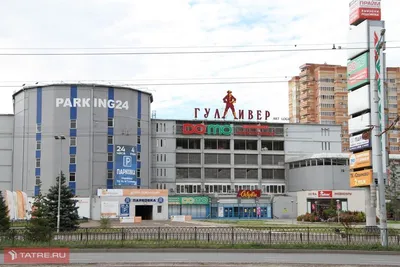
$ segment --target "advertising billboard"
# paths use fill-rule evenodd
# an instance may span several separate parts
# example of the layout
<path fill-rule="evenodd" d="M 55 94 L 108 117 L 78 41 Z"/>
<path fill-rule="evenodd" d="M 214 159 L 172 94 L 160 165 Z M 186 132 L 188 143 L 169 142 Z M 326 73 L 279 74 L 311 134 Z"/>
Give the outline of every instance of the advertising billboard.
<path fill-rule="evenodd" d="M 347 53 L 347 58 L 350 59 L 354 58 L 359 55 L 363 53 L 368 51 L 369 47 L 368 40 L 368 36 L 369 22 L 370 21 L 366 20 L 356 27 L 350 27 L 348 31 L 348 43 L 346 47 L 348 48 Z"/>
<path fill-rule="evenodd" d="M 369 110 L 370 106 L 370 85 L 366 85 L 362 87 L 353 91 L 348 92 L 348 114 L 351 115 L 362 112 L 363 111 Z"/>
<path fill-rule="evenodd" d="M 365 140 L 362 136 L 362 134 L 358 134 L 349 138 L 350 146 L 350 151 L 355 152 L 355 151 L 359 151 L 371 147 L 370 138 L 366 139 Z"/>
<path fill-rule="evenodd" d="M 137 184 L 136 170 L 137 166 L 136 159 L 136 147 L 128 145 L 115 145 L 115 169 L 114 184 L 118 186 L 136 186 Z"/>
<path fill-rule="evenodd" d="M 371 115 L 370 113 L 366 113 L 357 117 L 354 117 L 349 120 L 348 123 L 349 134 L 357 133 L 365 130 L 369 129 L 371 124 Z"/>
<path fill-rule="evenodd" d="M 350 10 L 349 19 L 349 24 L 352 25 L 356 26 L 365 20 L 381 20 L 381 0 L 352 0 L 349 5 L 349 12 Z"/>
<path fill-rule="evenodd" d="M 372 168 L 367 170 L 358 171 L 354 172 L 350 172 L 350 187 L 354 188 L 355 187 L 359 187 L 370 186 L 372 183 L 373 179 L 373 172 Z"/>
<path fill-rule="evenodd" d="M 358 153 L 352 154 L 350 157 L 350 169 L 354 169 L 361 168 L 370 167 L 372 164 L 372 160 L 371 162 L 372 157 L 371 152 L 370 150 L 366 150 Z"/>
<path fill-rule="evenodd" d="M 369 52 L 368 52 L 359 56 L 354 59 L 349 61 L 347 65 L 347 89 L 350 90 L 357 88 L 368 83 L 369 83 L 369 70 L 368 66 L 369 58 Z"/>

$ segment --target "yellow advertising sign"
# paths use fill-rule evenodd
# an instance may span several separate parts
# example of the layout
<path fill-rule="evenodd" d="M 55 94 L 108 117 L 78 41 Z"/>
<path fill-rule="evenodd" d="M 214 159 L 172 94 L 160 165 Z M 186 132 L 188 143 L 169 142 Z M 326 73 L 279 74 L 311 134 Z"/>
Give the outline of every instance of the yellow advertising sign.
<path fill-rule="evenodd" d="M 350 156 L 349 164 L 351 169 L 363 168 L 372 166 L 372 158 L 371 151 L 362 151 L 364 152 L 355 153 Z"/>
<path fill-rule="evenodd" d="M 372 169 L 370 169 L 368 170 L 358 171 L 354 172 L 350 172 L 350 187 L 363 187 L 371 185 L 373 180 L 373 173 Z"/>

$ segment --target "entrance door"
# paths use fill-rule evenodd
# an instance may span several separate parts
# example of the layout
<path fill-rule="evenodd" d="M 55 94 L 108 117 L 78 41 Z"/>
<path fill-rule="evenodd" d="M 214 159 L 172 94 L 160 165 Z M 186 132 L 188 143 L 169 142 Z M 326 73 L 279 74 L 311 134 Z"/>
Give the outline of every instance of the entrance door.
<path fill-rule="evenodd" d="M 151 205 L 147 206 L 143 205 L 138 205 L 136 206 L 135 207 L 135 216 L 142 217 L 142 220 L 152 220 L 153 208 L 153 206 Z"/>
<path fill-rule="evenodd" d="M 224 217 L 227 218 L 232 218 L 234 216 L 233 207 L 224 207 Z"/>

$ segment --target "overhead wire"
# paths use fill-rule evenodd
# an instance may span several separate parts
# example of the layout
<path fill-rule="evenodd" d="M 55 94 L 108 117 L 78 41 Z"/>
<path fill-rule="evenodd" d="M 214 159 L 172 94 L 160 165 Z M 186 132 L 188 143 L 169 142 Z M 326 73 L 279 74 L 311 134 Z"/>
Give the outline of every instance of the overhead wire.
<path fill-rule="evenodd" d="M 364 49 L 364 47 L 343 47 L 339 48 L 334 47 L 330 48 L 315 48 L 293 49 L 269 49 L 247 50 L 223 50 L 201 51 L 177 51 L 145 52 L 106 52 L 68 53 L 29 53 L 0 53 L 0 56 L 116 56 L 141 55 L 177 55 L 200 54 L 223 54 L 246 53 L 263 53 L 286 52 L 298 52 L 321 51 L 334 51 L 355 50 Z M 389 49 L 396 49 L 400 48 L 400 46 L 385 46 L 386 50 Z M 369 49 L 373 51 L 373 48 Z"/>
<path fill-rule="evenodd" d="M 133 80 L 119 80 L 121 84 L 115 84 L 112 86 L 129 86 L 133 87 L 150 86 L 183 86 L 206 85 L 221 85 L 244 84 L 266 84 L 287 83 L 293 80 L 265 80 L 255 81 L 257 80 L 249 81 L 224 81 L 216 82 L 218 81 L 202 82 L 187 82 L 165 83 L 137 83 Z M 71 81 L 67 81 L 63 80 L 62 82 L 52 81 L 36 81 L 37 84 L 25 85 L 7 85 L 1 84 L 0 87 L 3 88 L 12 88 L 24 86 L 30 87 L 35 86 L 39 87 L 54 84 L 86 84 L 79 80 Z M 376 79 L 349 79 L 344 77 L 344 78 L 335 79 L 331 79 L 327 82 L 327 78 L 315 79 L 303 80 L 300 78 L 294 81 L 300 83 L 316 83 L 320 82 L 329 83 L 340 83 L 344 84 L 349 80 L 356 82 L 357 81 L 371 81 Z M 86 80 L 86 83 L 107 83 L 107 81 L 95 80 L 88 82 L 90 80 Z M 391 78 L 380 79 L 385 82 L 392 80 L 398 80 Z M 292 76 L 291 79 L 300 76 Z M 0 81 L 0 83 L 7 83 L 6 82 Z M 108 86 L 111 84 L 103 84 Z M 112 81 L 117 82 L 118 80 L 114 80 Z"/>
<path fill-rule="evenodd" d="M 303 43 L 281 44 L 267 44 L 245 45 L 198 45 L 176 46 L 126 46 L 104 47 L 0 47 L 0 50 L 100 50 L 137 49 L 176 49 L 199 48 L 222 48 L 237 47 L 235 48 L 244 47 L 288 47 L 311 46 L 336 45 L 363 44 L 374 44 L 371 42 L 327 42 L 325 43 Z M 393 43 L 400 42 L 400 40 L 386 40 L 385 43 Z"/>

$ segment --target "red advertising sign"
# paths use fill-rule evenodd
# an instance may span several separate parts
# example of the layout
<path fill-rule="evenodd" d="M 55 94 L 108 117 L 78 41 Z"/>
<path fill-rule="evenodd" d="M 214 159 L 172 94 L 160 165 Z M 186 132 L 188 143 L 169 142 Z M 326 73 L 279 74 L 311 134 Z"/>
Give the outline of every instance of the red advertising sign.
<path fill-rule="evenodd" d="M 239 190 L 237 194 L 237 197 L 244 198 L 257 198 L 261 197 L 261 190 L 257 189 L 258 190 Z"/>
<path fill-rule="evenodd" d="M 265 111 L 261 110 L 245 110 L 241 109 L 237 110 L 235 108 L 237 98 L 233 96 L 232 91 L 228 90 L 226 95 L 222 100 L 224 104 L 224 109 L 221 113 L 219 109 L 212 110 L 211 108 L 194 108 L 194 116 L 197 120 L 200 116 L 206 119 L 211 116 L 215 119 L 225 119 L 230 110 L 234 119 L 245 120 L 255 120 L 259 121 L 264 120 L 266 121 L 270 116 L 270 112 L 266 110 Z M 222 112 L 222 117 L 221 115 Z"/>
<path fill-rule="evenodd" d="M 70 253 L 69 248 L 4 248 L 4 263 L 7 264 L 70 264 Z"/>
<path fill-rule="evenodd" d="M 325 190 L 321 191 L 318 191 L 318 197 L 321 198 L 332 198 L 333 196 L 333 192 L 329 190 Z"/>
<path fill-rule="evenodd" d="M 235 131 L 235 135 L 255 136 L 275 136 L 275 132 L 270 130 L 268 125 L 244 125 L 243 124 L 242 129 L 243 130 Z"/>
<path fill-rule="evenodd" d="M 381 20 L 381 0 L 354 0 L 350 2 L 349 6 L 350 10 L 349 19 L 349 24 L 352 25 L 356 26 L 365 20 Z"/>

